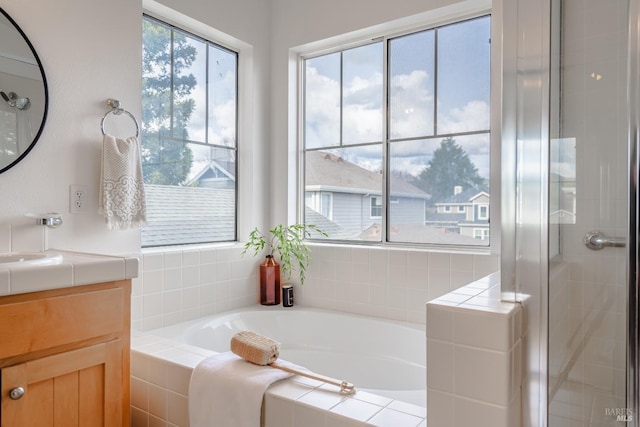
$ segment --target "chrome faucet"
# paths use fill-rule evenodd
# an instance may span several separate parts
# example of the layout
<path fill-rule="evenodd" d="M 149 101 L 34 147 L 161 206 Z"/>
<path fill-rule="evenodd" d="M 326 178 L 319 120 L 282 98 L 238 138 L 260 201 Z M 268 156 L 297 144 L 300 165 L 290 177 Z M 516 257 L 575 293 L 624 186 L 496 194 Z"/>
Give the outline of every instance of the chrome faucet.
<path fill-rule="evenodd" d="M 63 220 L 61 215 L 57 213 L 48 213 L 39 216 L 36 220 L 38 225 L 45 225 L 50 228 L 54 228 L 54 229 L 59 227 L 63 224 Z"/>

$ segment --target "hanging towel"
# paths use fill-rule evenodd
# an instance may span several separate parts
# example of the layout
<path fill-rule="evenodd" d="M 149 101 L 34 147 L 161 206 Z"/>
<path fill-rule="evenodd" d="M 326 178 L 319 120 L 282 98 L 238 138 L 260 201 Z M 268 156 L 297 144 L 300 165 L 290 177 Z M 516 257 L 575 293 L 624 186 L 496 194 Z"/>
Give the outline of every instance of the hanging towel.
<path fill-rule="evenodd" d="M 261 411 L 264 393 L 271 384 L 292 375 L 292 374 L 267 366 L 261 366 L 250 363 L 230 352 L 226 352 L 213 355 L 205 359 L 197 365 L 192 374 L 189 387 L 189 413 L 190 427 L 260 427 Z M 297 366 L 281 360 L 280 365 L 295 367 Z"/>
<path fill-rule="evenodd" d="M 142 173 L 140 144 L 136 137 L 129 137 L 124 140 L 105 133 L 103 142 L 100 195 L 99 199 L 100 207 L 100 213 L 104 214 L 106 223 L 109 230 L 122 230 L 146 225 L 146 205 Z"/>

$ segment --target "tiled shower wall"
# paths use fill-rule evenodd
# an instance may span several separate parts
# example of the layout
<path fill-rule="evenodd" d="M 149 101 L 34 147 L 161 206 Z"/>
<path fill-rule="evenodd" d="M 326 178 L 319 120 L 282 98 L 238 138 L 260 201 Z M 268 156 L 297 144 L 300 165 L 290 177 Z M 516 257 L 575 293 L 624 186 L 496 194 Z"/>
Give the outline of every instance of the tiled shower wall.
<path fill-rule="evenodd" d="M 498 270 L 499 257 L 492 255 L 466 254 L 349 246 L 312 245 L 312 261 L 304 285 L 294 285 L 295 300 L 298 304 L 390 319 L 425 323 L 425 302 Z M 243 257 L 241 245 L 145 251 L 141 260 L 140 277 L 134 280 L 132 303 L 132 325 L 134 329 L 147 330 L 257 303 L 257 267 L 261 259 L 248 254 Z"/>

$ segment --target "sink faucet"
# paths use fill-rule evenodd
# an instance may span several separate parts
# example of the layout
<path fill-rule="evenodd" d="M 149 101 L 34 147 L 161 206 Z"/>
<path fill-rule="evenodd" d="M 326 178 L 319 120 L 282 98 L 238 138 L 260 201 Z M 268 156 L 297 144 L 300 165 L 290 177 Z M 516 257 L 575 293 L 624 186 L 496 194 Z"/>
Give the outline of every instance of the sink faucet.
<path fill-rule="evenodd" d="M 36 218 L 38 225 L 45 225 L 50 228 L 54 228 L 54 229 L 59 227 L 63 224 L 63 220 L 61 215 L 57 213 L 47 213 L 40 216 Z"/>

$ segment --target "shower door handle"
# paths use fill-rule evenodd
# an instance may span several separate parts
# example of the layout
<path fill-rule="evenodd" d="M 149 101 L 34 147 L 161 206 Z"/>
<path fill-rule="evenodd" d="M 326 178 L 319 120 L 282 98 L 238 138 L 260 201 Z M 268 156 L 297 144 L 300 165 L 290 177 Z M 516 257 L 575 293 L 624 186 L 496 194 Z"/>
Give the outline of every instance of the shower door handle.
<path fill-rule="evenodd" d="M 584 238 L 584 243 L 589 249 L 594 250 L 600 250 L 606 247 L 626 247 L 626 239 L 617 237 L 608 237 L 598 231 L 591 231 L 586 234 Z"/>

